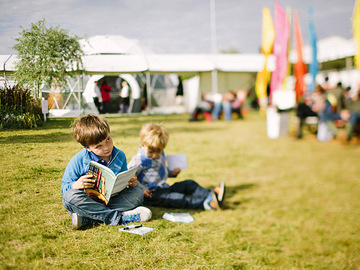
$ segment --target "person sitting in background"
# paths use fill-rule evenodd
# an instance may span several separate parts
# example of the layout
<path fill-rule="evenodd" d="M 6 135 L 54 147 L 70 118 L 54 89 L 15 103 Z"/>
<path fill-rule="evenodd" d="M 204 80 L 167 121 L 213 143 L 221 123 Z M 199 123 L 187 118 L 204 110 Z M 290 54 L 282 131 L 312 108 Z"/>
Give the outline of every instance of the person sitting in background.
<path fill-rule="evenodd" d="M 214 103 L 212 100 L 212 97 L 210 93 L 205 93 L 202 95 L 202 99 L 201 101 L 196 107 L 193 112 L 189 121 L 199 121 L 199 118 L 198 118 L 201 114 L 205 117 L 206 121 L 211 122 L 212 120 L 211 115 Z"/>
<path fill-rule="evenodd" d="M 297 139 L 301 139 L 303 135 L 303 134 L 302 130 L 307 117 L 315 117 L 320 118 L 320 114 L 325 110 L 325 92 L 321 85 L 317 85 L 313 93 L 306 92 L 303 97 L 303 100 L 299 102 L 296 110 L 296 114 L 299 119 L 299 123 L 298 128 L 296 133 L 296 137 Z"/>
<path fill-rule="evenodd" d="M 324 120 L 328 128 L 333 135 L 343 144 L 348 144 L 350 141 L 357 126 L 360 125 L 360 113 L 356 105 L 356 103 L 345 97 L 349 94 L 343 88 L 343 92 L 339 94 L 338 92 L 329 92 L 327 96 L 327 105 L 324 111 Z"/>
<path fill-rule="evenodd" d="M 232 118 L 232 113 L 234 112 L 238 114 L 239 118 L 243 118 L 242 114 L 241 109 L 246 97 L 247 93 L 245 90 L 234 90 L 227 92 L 221 96 L 221 101 L 220 98 L 214 103 L 214 107 L 212 115 L 213 119 L 215 120 L 219 119 L 221 114 L 224 113 L 224 117 L 225 121 L 230 121 Z"/>
<path fill-rule="evenodd" d="M 238 118 L 241 119 L 243 119 L 242 109 L 246 99 L 247 95 L 247 90 L 242 89 L 240 90 L 234 90 L 235 98 L 231 104 L 231 109 L 232 113 L 234 113 L 238 114 Z"/>

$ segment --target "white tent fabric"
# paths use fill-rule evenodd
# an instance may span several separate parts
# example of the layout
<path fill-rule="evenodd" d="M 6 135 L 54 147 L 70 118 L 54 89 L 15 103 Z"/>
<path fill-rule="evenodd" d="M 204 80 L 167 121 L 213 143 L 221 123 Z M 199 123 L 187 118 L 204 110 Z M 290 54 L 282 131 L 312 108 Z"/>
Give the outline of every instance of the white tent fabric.
<path fill-rule="evenodd" d="M 221 54 L 215 56 L 216 65 L 216 69 L 220 71 L 227 72 L 258 72 L 262 70 L 265 62 L 265 57 L 261 54 Z M 273 71 L 275 67 L 274 57 L 271 55 L 268 60 L 268 67 L 267 65 L 268 70 Z"/>
<path fill-rule="evenodd" d="M 3 72 L 8 71 L 6 72 L 11 72 L 15 71 L 15 67 L 17 59 L 17 56 L 13 55 L 0 55 L 0 71 Z"/>
<path fill-rule="evenodd" d="M 206 54 L 177 54 L 179 55 L 167 54 L 162 55 L 154 54 L 148 55 L 87 55 L 83 57 L 84 73 L 91 75 L 99 74 L 106 75 L 118 75 L 122 73 L 140 73 L 144 72 L 159 73 L 194 73 L 209 72 L 213 70 L 218 70 L 224 72 L 257 72 L 263 69 L 264 61 L 264 57 L 260 54 L 242 55 L 244 54 L 219 54 L 214 56 Z M 11 72 L 15 71 L 15 64 L 18 58 L 14 55 L 0 55 L 0 72 Z M 268 67 L 270 71 L 274 69 L 275 65 L 274 57 L 269 57 Z"/>
<path fill-rule="evenodd" d="M 354 56 L 356 53 L 356 49 L 355 44 L 353 39 L 346 39 L 339 36 L 333 36 L 317 41 L 317 53 L 318 51 L 317 58 L 318 62 L 321 63 Z M 305 63 L 310 63 L 312 60 L 312 48 L 308 45 L 303 46 L 303 55 Z M 289 56 L 290 62 L 294 63 L 297 59 L 297 55 L 295 50 L 292 50 Z"/>
<path fill-rule="evenodd" d="M 169 73 L 194 72 L 206 72 L 216 69 L 215 65 L 211 59 L 209 55 L 193 54 L 194 55 L 186 54 L 176 54 L 178 55 L 171 54 L 157 55 L 153 54 L 146 56 L 148 64 L 148 71 L 156 73 L 156 72 L 160 73 L 164 72 Z"/>
<path fill-rule="evenodd" d="M 189 54 L 180 55 L 168 54 L 144 54 L 145 49 L 140 47 L 137 40 L 128 39 L 121 36 L 97 36 L 81 41 L 87 55 L 83 58 L 85 74 L 109 74 L 113 75 L 122 73 L 157 72 L 208 72 L 213 70 L 217 70 L 225 72 L 256 72 L 262 69 L 264 62 L 264 57 L 260 54 L 220 54 L 216 55 L 196 54 L 191 55 Z M 354 56 L 356 51 L 353 38 L 348 40 L 338 36 L 334 36 L 318 41 L 318 59 L 319 63 Z M 11 72 L 15 70 L 15 64 L 17 59 L 16 55 L 0 55 L 0 72 Z M 303 47 L 304 58 L 306 62 L 311 62 L 311 49 L 308 44 Z M 270 57 L 268 64 L 269 70 L 273 70 L 275 66 L 274 58 Z M 289 57 L 291 62 L 296 62 L 296 53 L 292 50 Z"/>
<path fill-rule="evenodd" d="M 148 70 L 148 65 L 145 58 L 141 55 L 89 55 L 83 57 L 84 71 L 87 74 L 96 74 L 117 75 L 120 73 L 139 73 L 144 72 Z"/>
<path fill-rule="evenodd" d="M 97 35 L 87 39 L 83 39 L 79 41 L 84 51 L 87 55 L 106 54 L 143 54 L 143 50 L 140 46 L 138 40 L 134 39 L 130 39 L 119 35 Z"/>

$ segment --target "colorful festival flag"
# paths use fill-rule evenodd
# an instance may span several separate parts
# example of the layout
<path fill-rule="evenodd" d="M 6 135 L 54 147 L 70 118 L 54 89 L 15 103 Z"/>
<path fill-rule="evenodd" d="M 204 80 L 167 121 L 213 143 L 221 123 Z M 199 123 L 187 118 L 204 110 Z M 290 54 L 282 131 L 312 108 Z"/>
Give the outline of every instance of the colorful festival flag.
<path fill-rule="evenodd" d="M 309 23 L 310 43 L 312 51 L 312 61 L 310 62 L 309 71 L 310 74 L 312 79 L 311 82 L 308 87 L 308 91 L 313 92 L 315 88 L 316 80 L 316 76 L 318 72 L 317 50 L 317 38 L 313 20 L 313 8 L 309 6 Z"/>
<path fill-rule="evenodd" d="M 270 79 L 270 73 L 267 68 L 267 61 L 268 57 L 272 52 L 275 35 L 275 31 L 270 12 L 268 8 L 264 7 L 263 9 L 262 28 L 262 45 L 261 50 L 265 57 L 265 61 L 263 70 L 257 73 L 257 77 L 255 86 L 255 90 L 258 98 L 263 101 L 267 96 L 267 87 L 269 83 Z"/>
<path fill-rule="evenodd" d="M 354 7 L 353 16 L 353 35 L 356 47 L 355 63 L 356 67 L 360 70 L 360 0 L 356 0 Z"/>
<path fill-rule="evenodd" d="M 285 78 L 287 73 L 288 63 L 288 48 L 290 32 L 290 29 L 285 9 L 275 0 L 274 7 L 274 13 L 275 35 L 275 39 L 273 49 L 273 53 L 275 57 L 276 64 L 276 68 L 272 73 L 271 78 L 269 98 L 269 103 L 271 104 L 272 97 L 272 93 L 277 90 L 282 88 L 282 84 Z"/>
<path fill-rule="evenodd" d="M 293 13 L 294 27 L 294 38 L 295 48 L 297 55 L 297 60 L 294 64 L 294 74 L 296 79 L 295 88 L 296 96 L 296 100 L 298 101 L 300 97 L 304 94 L 306 86 L 305 87 L 304 76 L 306 73 L 306 66 L 303 60 L 303 56 L 302 51 L 303 44 L 301 30 L 297 11 L 295 9 Z"/>

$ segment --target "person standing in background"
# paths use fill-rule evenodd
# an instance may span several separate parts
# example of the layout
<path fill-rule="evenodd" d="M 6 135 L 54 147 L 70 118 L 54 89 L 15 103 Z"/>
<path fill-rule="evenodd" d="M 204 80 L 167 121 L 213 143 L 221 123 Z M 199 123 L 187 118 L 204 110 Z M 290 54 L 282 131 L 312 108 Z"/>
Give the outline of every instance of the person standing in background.
<path fill-rule="evenodd" d="M 105 81 L 103 82 L 100 89 L 101 91 L 102 100 L 103 104 L 102 113 L 109 113 L 110 111 L 110 106 L 111 98 L 110 93 L 112 90 L 111 86 L 108 85 L 107 80 L 103 80 Z"/>
<path fill-rule="evenodd" d="M 93 97 L 94 103 L 100 114 L 101 111 L 102 103 L 103 102 L 102 98 L 101 91 L 98 85 L 98 81 L 94 81 L 94 91 L 96 96 Z"/>
<path fill-rule="evenodd" d="M 129 104 L 130 104 L 129 87 L 126 81 L 124 80 L 122 83 L 122 88 L 120 94 L 121 99 L 120 102 L 120 113 L 126 113 L 128 112 Z"/>

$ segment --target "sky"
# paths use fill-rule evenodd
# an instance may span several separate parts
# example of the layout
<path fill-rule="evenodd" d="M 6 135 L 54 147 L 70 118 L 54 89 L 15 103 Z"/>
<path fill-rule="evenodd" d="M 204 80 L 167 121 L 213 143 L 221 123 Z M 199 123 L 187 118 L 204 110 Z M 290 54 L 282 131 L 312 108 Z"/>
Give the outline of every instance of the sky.
<path fill-rule="evenodd" d="M 125 37 L 138 40 L 140 45 L 149 48 L 152 52 L 162 54 L 170 53 L 177 54 L 208 53 L 212 52 L 210 0 L 74 0 L 63 0 L 59 1 L 49 0 L 0 0 L 0 54 L 17 54 L 12 48 L 22 29 L 30 29 L 32 22 L 33 24 L 44 18 L 47 26 L 58 26 L 69 31 L 69 34 L 84 37 L 89 37 L 97 35 L 121 35 Z M 240 53 L 258 53 L 261 45 L 261 34 L 262 12 L 263 6 L 269 8 L 273 17 L 274 12 L 274 0 L 215 0 L 216 46 L 218 52 L 233 49 Z M 312 6 L 314 13 L 314 23 L 318 39 L 322 39 L 335 35 L 348 39 L 352 38 L 352 17 L 355 0 L 278 0 L 282 7 L 298 11 L 304 44 L 308 44 L 309 40 L 308 21 L 308 7 Z"/>

